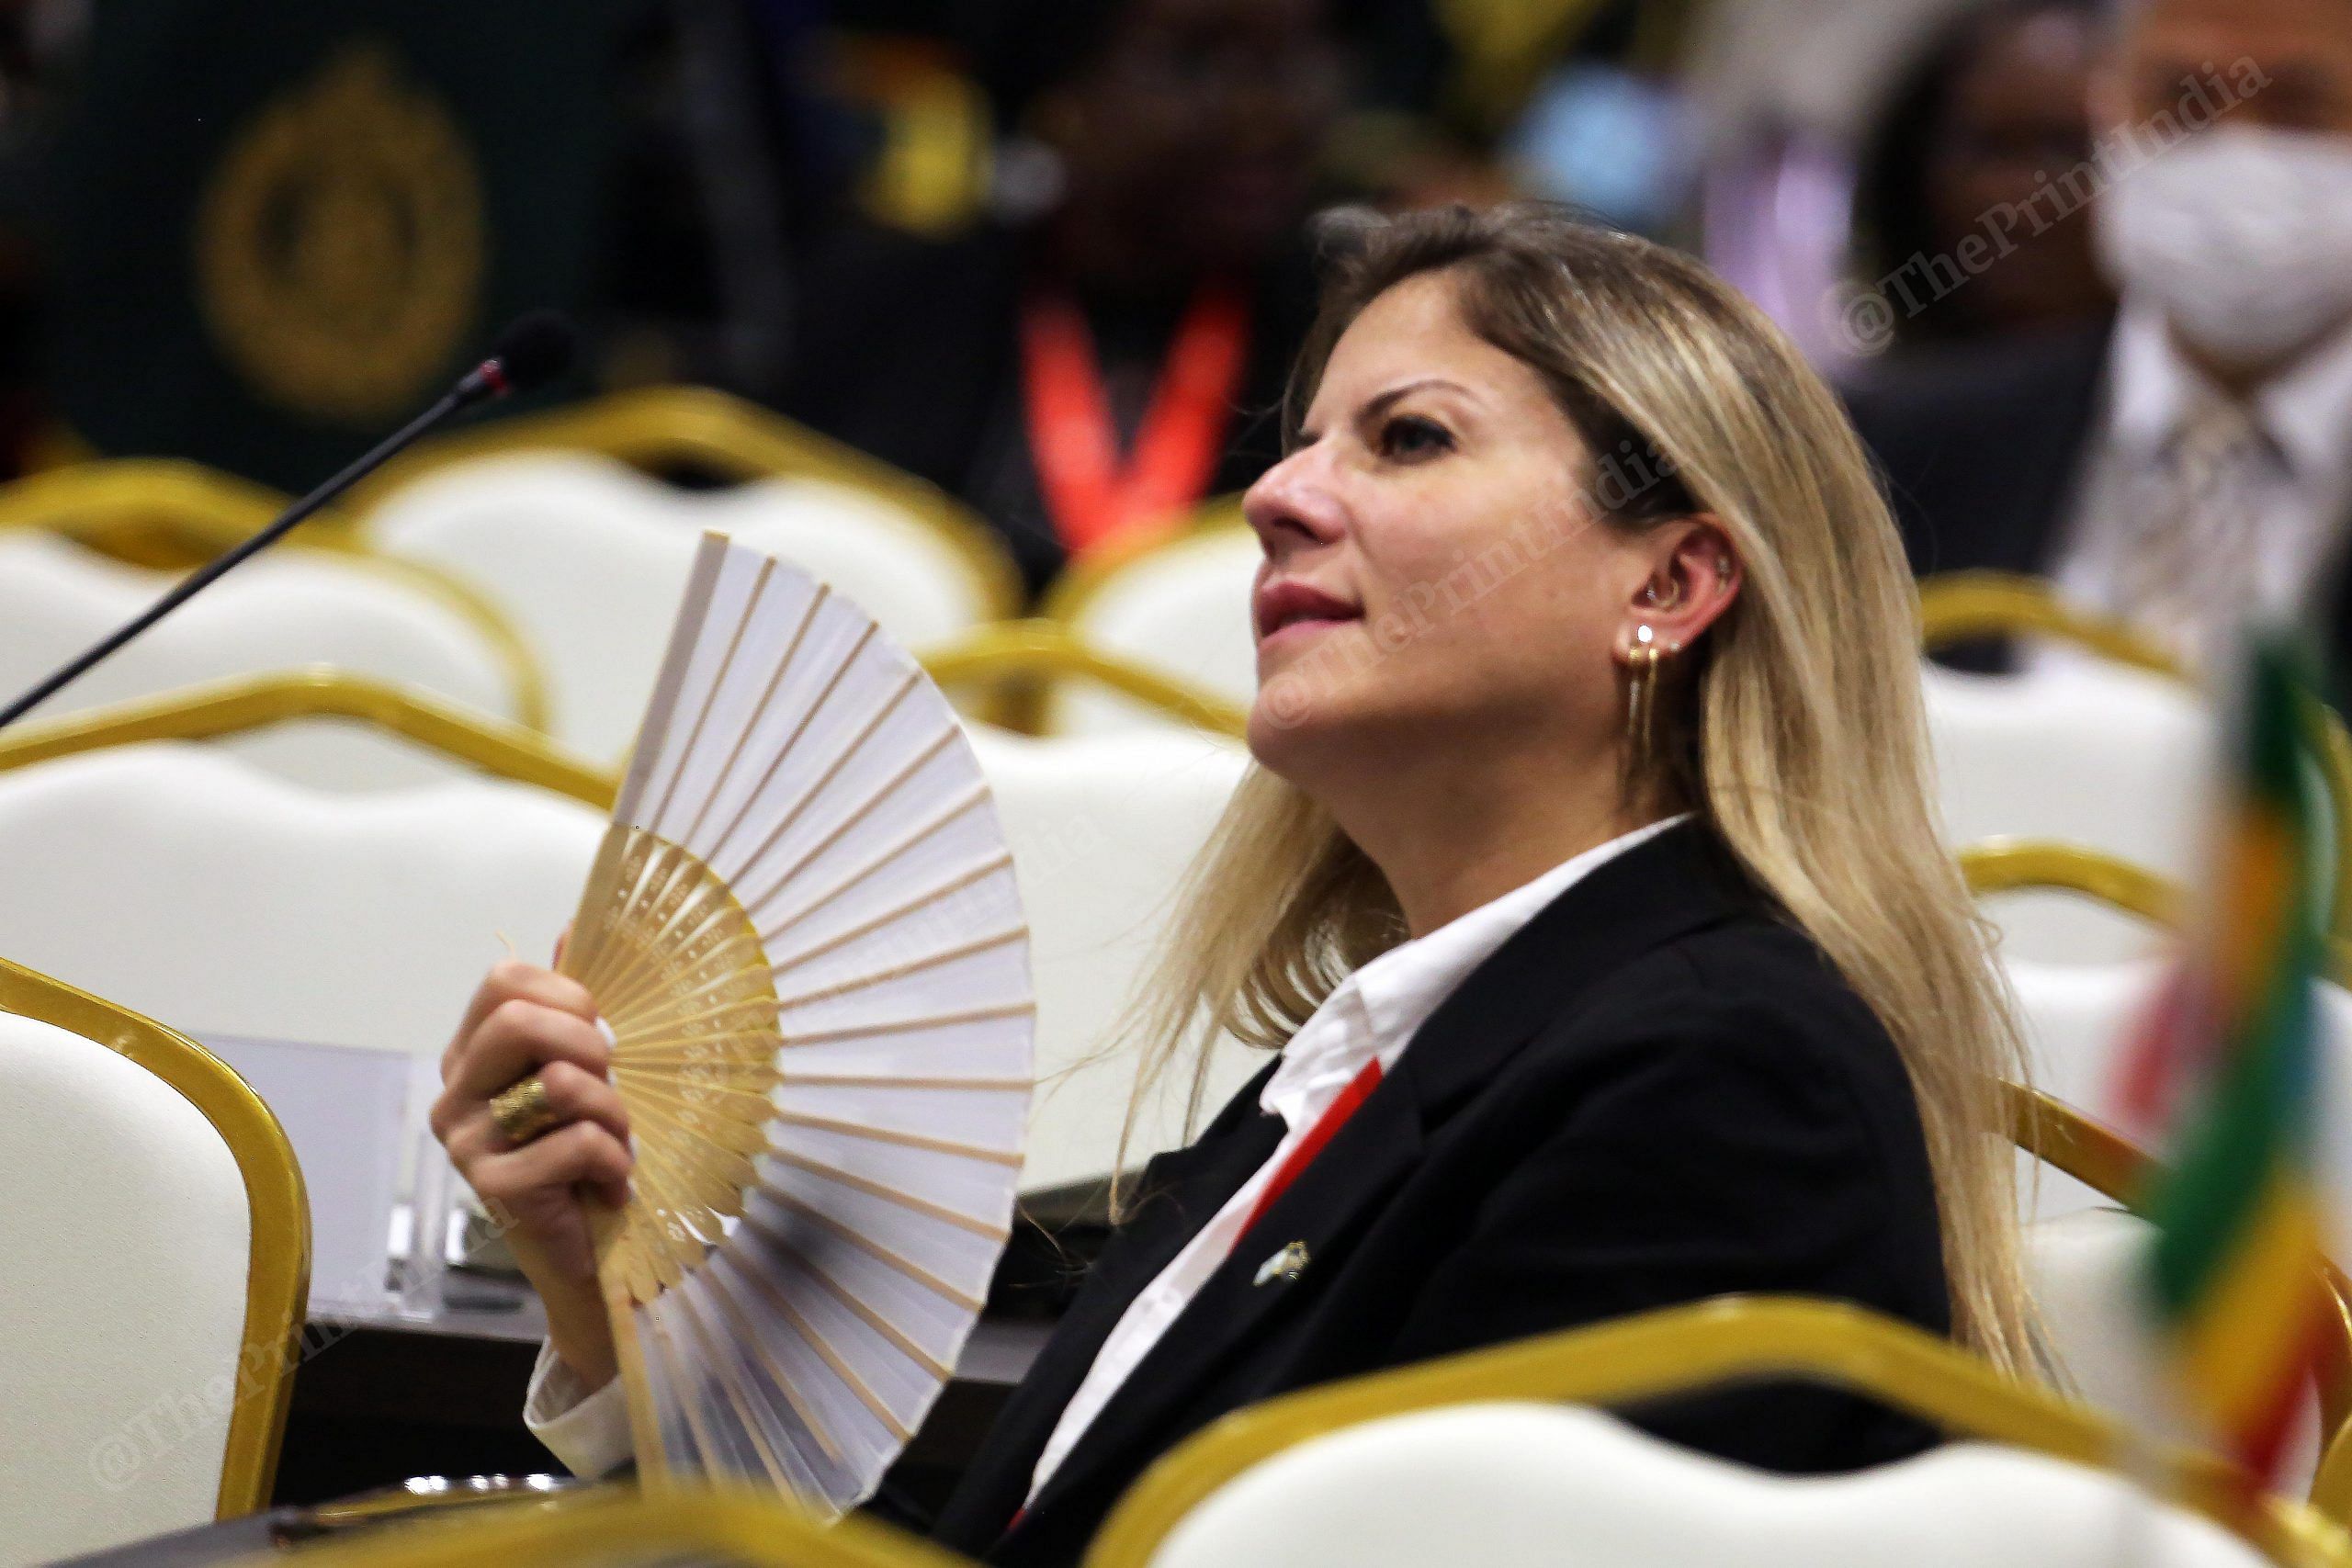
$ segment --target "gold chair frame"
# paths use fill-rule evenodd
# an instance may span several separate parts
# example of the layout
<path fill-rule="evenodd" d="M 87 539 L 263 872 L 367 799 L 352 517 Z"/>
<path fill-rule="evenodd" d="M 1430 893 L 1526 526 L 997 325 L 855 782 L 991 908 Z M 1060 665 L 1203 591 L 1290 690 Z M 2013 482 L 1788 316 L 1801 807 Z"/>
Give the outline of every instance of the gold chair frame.
<path fill-rule="evenodd" d="M 2176 660 L 2128 623 L 2068 605 L 2041 580 L 2015 574 L 1971 571 L 1928 578 L 1918 587 L 1923 651 L 1971 637 L 2037 636 L 2062 642 L 2196 689 L 2199 684 Z M 2331 928 L 2340 938 L 2352 937 L 2352 736 L 2340 715 L 2314 700 L 2308 716 L 2313 758 L 2324 780 L 2330 799 L 2335 857 Z"/>
<path fill-rule="evenodd" d="M 562 750 L 536 731 L 458 706 L 424 693 L 321 666 L 282 673 L 234 678 L 85 711 L 0 733 L 0 771 L 74 753 L 148 740 L 218 739 L 297 719 L 333 718 L 353 721 L 401 737 L 425 749 L 498 777 L 547 788 L 602 810 L 609 808 L 617 788 L 617 776 Z"/>
<path fill-rule="evenodd" d="M 1024 596 L 1017 567 L 987 525 L 940 490 L 842 444 L 716 389 L 695 387 L 658 387 L 621 392 L 545 412 L 519 416 L 422 443 L 354 488 L 345 503 L 354 515 L 363 515 L 400 487 L 423 475 L 470 458 L 539 451 L 582 451 L 644 468 L 691 462 L 739 481 L 790 475 L 826 479 L 865 491 L 922 521 L 950 547 L 966 570 L 976 598 L 989 620 L 1018 616 Z"/>
<path fill-rule="evenodd" d="M 1088 1551 L 1083 1568 L 1142 1568 L 1179 1520 L 1226 1483 L 1283 1449 L 1345 1427 L 1396 1414 L 1478 1401 L 1544 1401 L 1608 1405 L 1689 1391 L 1758 1375 L 1803 1375 L 1879 1399 L 1962 1435 L 2045 1453 L 2083 1464 L 2144 1473 L 2148 1456 L 2106 1418 L 2050 1393 L 2007 1381 L 1976 1357 L 1930 1334 L 1850 1305 L 1801 1298 L 1730 1296 L 1575 1329 L 1284 1395 L 1226 1416 L 1157 1461 L 1122 1499 Z M 2246 1503 L 2244 1478 L 2219 1458 L 2177 1449 L 2154 1457 L 2167 1494 L 2218 1522 L 2280 1563 L 2352 1565 L 2352 1543 L 2308 1506 L 2271 1496 Z"/>
<path fill-rule="evenodd" d="M 0 1010 L 46 1023 L 111 1049 L 170 1085 L 210 1122 L 234 1157 L 246 1187 L 250 1215 L 245 1313 L 215 1514 L 224 1519 L 254 1511 L 267 1505 L 280 1452 L 306 1313 L 311 1242 L 307 1199 L 299 1163 L 280 1126 L 265 1103 L 231 1068 L 183 1034 L 39 973 L 0 959 Z"/>
<path fill-rule="evenodd" d="M 1052 686 L 1079 678 L 1099 683 L 1189 725 L 1238 739 L 1246 729 L 1247 715 L 1218 697 L 1090 647 L 1059 623 L 1042 617 L 984 626 L 962 639 L 924 652 L 920 660 L 928 673 L 943 686 L 978 687 L 993 697 L 990 716 L 1007 728 L 1035 735 L 1039 701 Z"/>
<path fill-rule="evenodd" d="M 885 1525 L 854 1516 L 826 1526 L 774 1497 L 729 1489 L 668 1488 L 651 1494 L 616 1483 L 544 1504 L 437 1514 L 345 1540 L 246 1559 L 248 1568 L 289 1562 L 303 1568 L 506 1568 L 523 1562 L 639 1562 L 646 1563 L 712 1561 L 757 1568 L 969 1568 L 969 1560 Z"/>
<path fill-rule="evenodd" d="M 270 524 L 291 500 L 281 493 L 187 461 L 134 458 L 103 460 L 39 473 L 0 488 L 0 530 L 27 529 L 53 533 L 112 558 L 154 570 L 184 570 L 208 562 Z M 465 581 L 431 565 L 376 553 L 353 531 L 346 518 L 329 511 L 312 518 L 277 547 L 331 554 L 353 570 L 393 582 L 438 604 L 482 637 L 512 695 L 517 721 L 535 730 L 546 730 L 549 711 L 544 673 L 525 638 L 501 611 Z"/>
<path fill-rule="evenodd" d="M 263 527 L 291 503 L 291 496 L 183 458 L 95 458 L 38 472 L 0 487 L 0 529 L 37 529 L 58 533 L 119 559 L 159 569 L 184 569 L 202 564 L 225 546 Z M 349 523 L 331 510 L 304 524 L 303 538 L 316 547 L 348 547 Z"/>
<path fill-rule="evenodd" d="M 2177 929 L 2188 902 L 2184 891 L 2164 877 L 2102 852 L 2047 840 L 1999 840 L 1964 849 L 1959 858 L 1964 878 L 1974 895 L 2033 889 L 2065 890 L 2103 902 L 2167 930 Z M 2039 1091 L 2007 1084 L 2014 1142 L 2032 1155 L 2124 1208 L 2134 1210 L 2158 1168 L 2154 1157 L 2096 1119 Z M 2333 1261 L 2323 1260 L 2333 1309 L 2324 1361 L 2319 1375 L 2322 1451 L 2309 1499 L 2327 1517 L 2352 1529 L 2352 1282 Z M 2339 942 L 2331 977 L 2343 985 L 2346 972 Z"/>

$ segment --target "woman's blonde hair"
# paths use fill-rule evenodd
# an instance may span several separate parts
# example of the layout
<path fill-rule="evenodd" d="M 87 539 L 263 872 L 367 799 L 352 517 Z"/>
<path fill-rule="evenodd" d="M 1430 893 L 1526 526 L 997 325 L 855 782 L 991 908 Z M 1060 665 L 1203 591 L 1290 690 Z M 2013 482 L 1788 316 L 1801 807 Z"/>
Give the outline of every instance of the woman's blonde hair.
<path fill-rule="evenodd" d="M 1292 429 L 1341 332 L 1372 299 L 1404 278 L 1444 272 L 1468 327 L 1539 373 L 1613 485 L 1588 478 L 1586 505 L 1623 529 L 1706 512 L 1730 536 L 1746 573 L 1737 601 L 1680 660 L 1659 716 L 1678 718 L 1657 784 L 1709 823 L 1781 908 L 1818 943 L 1893 1036 L 1914 1086 L 1935 1181 L 1956 1338 L 2019 1376 L 2034 1369 L 2001 1079 L 2024 1080 L 2024 1050 L 1983 921 L 1938 833 L 1917 670 L 1917 600 L 1896 533 L 1860 445 L 1835 398 L 1764 315 L 1696 262 L 1655 243 L 1588 225 L 1554 208 L 1525 204 L 1351 220 L 1336 243 L 1321 313 L 1301 355 L 1289 401 Z M 1219 1033 L 1278 1049 L 1348 973 L 1404 937 L 1396 901 L 1379 870 L 1300 789 L 1253 766 L 1196 865 L 1164 954 L 1130 1019 L 1145 1053 L 1136 1107 L 1191 1049 L 1191 1108 L 1197 1116 L 1211 1048 Z"/>

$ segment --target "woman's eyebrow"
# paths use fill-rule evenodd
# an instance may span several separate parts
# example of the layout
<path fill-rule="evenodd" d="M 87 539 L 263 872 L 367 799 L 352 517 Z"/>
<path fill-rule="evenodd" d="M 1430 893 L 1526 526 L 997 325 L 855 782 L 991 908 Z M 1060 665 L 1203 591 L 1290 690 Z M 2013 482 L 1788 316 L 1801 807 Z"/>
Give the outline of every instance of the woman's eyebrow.
<path fill-rule="evenodd" d="M 1414 378 L 1385 389 L 1368 400 L 1355 414 L 1355 423 L 1375 420 L 1396 402 L 1411 392 L 1427 388 L 1439 388 L 1453 390 L 1476 401 L 1476 394 L 1467 387 L 1444 377 L 1428 376 Z M 1311 446 L 1320 439 L 1319 433 L 1304 423 L 1297 433 L 1301 445 Z"/>
<path fill-rule="evenodd" d="M 1375 419 L 1396 402 L 1411 392 L 1427 388 L 1442 388 L 1460 393 L 1476 400 L 1476 395 L 1467 388 L 1447 378 L 1430 376 L 1414 378 L 1385 389 L 1366 401 L 1357 417 L 1362 420 Z"/>

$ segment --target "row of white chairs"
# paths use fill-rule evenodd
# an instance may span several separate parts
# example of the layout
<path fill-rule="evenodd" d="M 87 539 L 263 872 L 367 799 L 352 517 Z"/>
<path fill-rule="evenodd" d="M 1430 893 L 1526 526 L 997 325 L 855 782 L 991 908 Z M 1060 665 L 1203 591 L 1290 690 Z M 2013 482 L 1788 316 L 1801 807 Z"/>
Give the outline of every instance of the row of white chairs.
<path fill-rule="evenodd" d="M 1011 608 L 967 539 L 865 490 L 820 478 L 776 478 L 707 492 L 664 485 L 607 457 L 556 453 L 487 458 L 428 474 L 394 492 L 355 530 L 327 530 L 244 566 L 48 706 L 50 716 L 217 678 L 322 664 L 402 683 L 544 732 L 559 744 L 607 766 L 618 761 L 639 722 L 701 533 L 724 531 L 802 567 L 869 609 L 888 634 L 912 649 L 945 645 Z M 157 597 L 174 575 L 109 558 L 98 529 L 74 536 L 22 526 L 0 530 L 0 686 L 20 689 Z M 415 782 L 380 757 L 356 774 L 281 747 L 278 761 L 323 783 Z"/>

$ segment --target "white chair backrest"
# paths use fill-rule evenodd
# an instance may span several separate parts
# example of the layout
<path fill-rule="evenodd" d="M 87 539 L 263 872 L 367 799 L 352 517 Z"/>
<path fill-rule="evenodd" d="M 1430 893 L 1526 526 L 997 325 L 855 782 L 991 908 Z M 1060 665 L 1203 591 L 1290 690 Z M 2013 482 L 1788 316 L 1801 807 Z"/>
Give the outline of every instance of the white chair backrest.
<path fill-rule="evenodd" d="M 2165 1352 L 2150 1331 L 2148 1297 L 2154 1228 L 2148 1223 L 2113 1207 L 2085 1208 L 2025 1227 L 2025 1261 L 2028 1281 L 2051 1349 L 2074 1397 L 2109 1415 L 2122 1427 L 2164 1442 L 2194 1446 L 2200 1441 L 2195 1425 L 2182 1414 L 2166 1383 Z M 2279 1468 L 2276 1490 L 2298 1497 L 2307 1493 L 2318 1461 L 2321 1435 L 2316 1400 L 2307 1400 Z"/>
<path fill-rule="evenodd" d="M 1256 694 L 1256 658 L 1250 604 L 1251 584 L 1262 553 L 1255 535 L 1246 527 L 1215 527 L 1173 540 L 1122 566 L 1097 587 L 1071 615 L 1070 628 L 1090 645 L 1245 709 Z M 1046 720 L 1049 732 L 1071 735 L 1102 734 L 1168 726 L 1173 722 L 1165 713 L 1090 683 L 1075 683 L 1057 693 Z"/>
<path fill-rule="evenodd" d="M 694 502 L 697 529 L 714 529 L 807 571 L 866 609 L 897 642 L 917 651 L 950 641 L 990 619 L 991 605 L 971 563 L 929 525 L 872 494 L 838 482 L 810 478 L 778 478 L 682 498 Z"/>
<path fill-rule="evenodd" d="M 417 688 L 499 718 L 519 718 L 514 672 L 479 625 L 457 608 L 379 566 L 334 552 L 295 550 L 253 560 L 203 592 L 44 705 L 37 719 L 229 677 L 327 665 Z M 28 531 L 0 536 L 0 690 L 21 690 L 141 610 L 175 581 L 175 575 L 130 567 L 60 538 Z M 222 742 L 264 767 L 319 788 L 391 787 L 449 776 L 447 765 L 409 747 L 346 727 L 304 724 L 279 727 Z"/>
<path fill-rule="evenodd" d="M 243 1347 L 252 1217 L 243 1173 L 220 1132 L 174 1086 L 110 1048 L 42 1021 L 0 1013 L 0 1564 L 42 1562 L 198 1524 L 214 1517 Z M 12 881 L 18 905 L 38 905 L 37 881 Z"/>
<path fill-rule="evenodd" d="M 336 795 L 295 786 L 209 747 L 156 742 L 87 753 L 0 773 L 0 859 L 17 896 L 0 902 L 0 953 L 201 1038 L 208 1033 L 438 1054 L 483 973 L 504 953 L 501 936 L 540 963 L 574 910 L 604 821 L 584 805 L 546 792 L 476 777 L 410 791 Z"/>
<path fill-rule="evenodd" d="M 2143 1493 L 2120 1477 L 2030 1451 L 1970 1442 L 1851 1475 L 1791 1478 L 1743 1468 L 1657 1440 L 1595 1409 L 1516 1403 L 1479 1403 L 1376 1419 L 1295 1445 L 1243 1472 L 1190 1511 L 1150 1558 L 1151 1568 L 1227 1568 L 1238 1563 L 1281 1563 L 1286 1568 L 1416 1568 L 1461 1562 L 1494 1568 L 1684 1568 L 1697 1563 L 1785 1568 L 2110 1568 L 2119 1562 L 2162 1562 L 2168 1568 L 2255 1568 L 2267 1560 L 2216 1524 Z"/>
<path fill-rule="evenodd" d="M 1032 934 L 1033 970 L 1038 1002 L 1036 1070 L 1040 1080 L 1022 1185 L 1031 1192 L 1100 1179 L 1111 1173 L 1136 1064 L 1134 1051 L 1102 1055 L 1174 910 L 1179 883 L 1206 840 L 1248 762 L 1238 745 L 1198 731 L 1174 728 L 1113 738 L 1037 739 L 975 728 L 975 741 L 1012 852 Z M 1148 1107 L 1127 1153 L 1130 1167 L 1184 1140 L 1184 1084 L 1170 1082 Z M 1212 1113 L 1265 1058 L 1230 1043 L 1217 1055 L 1203 1108 Z"/>
<path fill-rule="evenodd" d="M 700 535 L 707 528 L 729 532 L 811 572 L 865 608 L 890 637 L 917 651 L 956 636 L 987 619 L 991 610 L 969 562 L 927 525 L 861 492 L 817 479 L 768 479 L 724 492 L 687 492 L 659 483 L 616 461 L 582 454 L 543 453 L 476 459 L 431 472 L 393 493 L 366 521 L 367 537 L 381 551 L 439 568 L 469 584 L 516 625 L 541 661 L 548 681 L 551 731 L 560 742 L 602 763 L 617 760 L 640 722 Z"/>
<path fill-rule="evenodd" d="M 2177 881 L 2190 880 L 2198 871 L 2218 735 L 2211 715 L 2187 687 L 2133 668 L 2054 655 L 2020 676 L 1979 676 L 1926 664 L 1923 678 L 1947 841 L 1958 847 L 1999 836 L 2054 840 L 2099 851 Z M 2004 953 L 2014 958 L 2098 963 L 2147 951 L 2150 939 L 2143 923 L 2063 894 L 2034 892 L 1994 897 L 1985 905 L 2004 931 Z"/>

